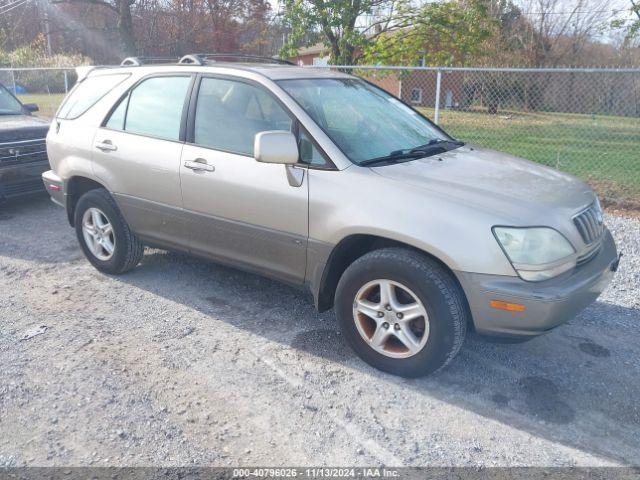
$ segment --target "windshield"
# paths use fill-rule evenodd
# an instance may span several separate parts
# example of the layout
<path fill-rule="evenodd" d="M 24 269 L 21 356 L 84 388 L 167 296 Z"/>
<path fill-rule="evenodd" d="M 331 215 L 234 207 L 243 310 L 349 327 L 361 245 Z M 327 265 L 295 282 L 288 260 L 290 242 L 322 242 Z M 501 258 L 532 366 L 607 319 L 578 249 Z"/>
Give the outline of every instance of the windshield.
<path fill-rule="evenodd" d="M 5 114 L 20 114 L 24 113 L 22 109 L 22 105 L 20 103 L 4 86 L 0 85 L 0 115 Z"/>
<path fill-rule="evenodd" d="M 452 140 L 435 126 L 416 112 L 386 92 L 358 79 L 337 79 L 324 78 L 314 79 L 280 80 L 278 84 L 295 99 L 335 143 L 352 162 L 359 164 L 400 151 L 408 150 L 434 142 Z"/>

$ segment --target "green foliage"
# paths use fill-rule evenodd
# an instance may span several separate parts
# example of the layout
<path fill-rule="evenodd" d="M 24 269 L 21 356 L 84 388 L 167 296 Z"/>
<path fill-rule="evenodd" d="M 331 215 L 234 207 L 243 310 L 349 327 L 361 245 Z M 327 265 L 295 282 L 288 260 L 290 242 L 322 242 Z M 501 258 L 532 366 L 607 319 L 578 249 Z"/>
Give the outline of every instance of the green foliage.
<path fill-rule="evenodd" d="M 0 50 L 0 64 L 5 67 L 45 67 L 52 68 L 73 67 L 92 64 L 90 59 L 79 54 L 58 54 L 48 57 L 45 50 L 43 40 L 40 36 L 32 44 L 23 46 L 9 52 Z M 65 85 L 64 80 L 64 74 L 59 71 L 18 71 L 14 73 L 16 83 L 26 88 L 28 92 L 55 93 L 64 92 Z M 69 83 L 73 84 L 75 76 L 71 74 L 68 78 Z"/>
<path fill-rule="evenodd" d="M 610 22 L 610 27 L 614 30 L 621 30 L 624 34 L 624 42 L 628 45 L 635 41 L 640 39 L 640 3 L 638 3 L 634 0 L 631 0 L 631 6 L 629 10 L 630 18 L 617 18 Z"/>
<path fill-rule="evenodd" d="M 332 64 L 350 64 L 358 47 L 364 47 L 368 42 L 368 36 L 355 26 L 359 16 L 373 13 L 374 7 L 381 8 L 385 2 L 378 0 L 284 0 L 285 16 L 284 21 L 290 30 L 287 40 L 280 53 L 281 57 L 288 58 L 295 56 L 300 46 L 311 45 L 321 40 L 329 50 Z"/>
<path fill-rule="evenodd" d="M 364 63 L 416 65 L 424 61 L 426 65 L 436 65 L 440 66 L 463 65 L 474 60 L 484 52 L 487 40 L 497 34 L 498 21 L 490 16 L 484 2 L 477 0 L 469 0 L 463 3 L 456 1 L 447 1 L 440 3 L 427 3 L 412 14 L 409 26 L 380 36 L 365 49 Z"/>
<path fill-rule="evenodd" d="M 44 44 L 44 38 L 40 35 L 33 43 L 22 46 L 12 51 L 8 52 L 0 50 L 0 64 L 16 67 L 72 67 L 91 64 L 91 59 L 78 54 L 57 54 L 50 57 L 47 56 Z"/>

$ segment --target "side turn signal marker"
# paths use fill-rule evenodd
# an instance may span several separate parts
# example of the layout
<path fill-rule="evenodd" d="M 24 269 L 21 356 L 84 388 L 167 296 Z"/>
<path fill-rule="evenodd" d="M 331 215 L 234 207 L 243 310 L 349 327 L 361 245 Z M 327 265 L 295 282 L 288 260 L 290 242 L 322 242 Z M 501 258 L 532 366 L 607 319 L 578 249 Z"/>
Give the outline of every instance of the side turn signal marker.
<path fill-rule="evenodd" d="M 526 310 L 525 305 L 514 303 L 510 303 L 502 301 L 496 300 L 491 300 L 490 305 L 492 308 L 509 311 L 514 312 L 522 312 Z"/>

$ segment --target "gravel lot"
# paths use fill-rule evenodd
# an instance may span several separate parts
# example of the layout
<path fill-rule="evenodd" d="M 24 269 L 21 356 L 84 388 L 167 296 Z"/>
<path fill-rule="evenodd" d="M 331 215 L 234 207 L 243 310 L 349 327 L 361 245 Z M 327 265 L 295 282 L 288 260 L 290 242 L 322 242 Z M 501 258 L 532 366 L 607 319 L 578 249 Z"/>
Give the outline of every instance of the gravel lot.
<path fill-rule="evenodd" d="M 337 333 L 333 313 L 316 314 L 307 295 L 272 281 L 173 253 L 149 249 L 139 268 L 119 278 L 101 275 L 86 262 L 60 208 L 41 198 L 0 208 L 0 466 L 47 465 L 380 465 L 640 465 L 640 221 L 611 216 L 606 219 L 625 257 L 612 285 L 599 301 L 575 319 L 547 335 L 521 345 L 491 344 L 471 335 L 454 363 L 433 377 L 416 380 L 401 379 L 375 371 L 355 357 Z"/>

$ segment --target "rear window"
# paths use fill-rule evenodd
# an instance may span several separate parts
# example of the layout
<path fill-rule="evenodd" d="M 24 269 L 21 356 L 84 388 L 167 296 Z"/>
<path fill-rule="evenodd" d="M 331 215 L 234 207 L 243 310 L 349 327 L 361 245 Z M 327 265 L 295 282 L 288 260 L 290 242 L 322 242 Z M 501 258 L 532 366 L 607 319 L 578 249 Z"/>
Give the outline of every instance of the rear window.
<path fill-rule="evenodd" d="M 79 83 L 72 91 L 62 105 L 57 114 L 57 118 L 68 119 L 75 119 L 84 113 L 116 86 L 124 81 L 131 74 L 111 74 L 88 77 Z"/>

